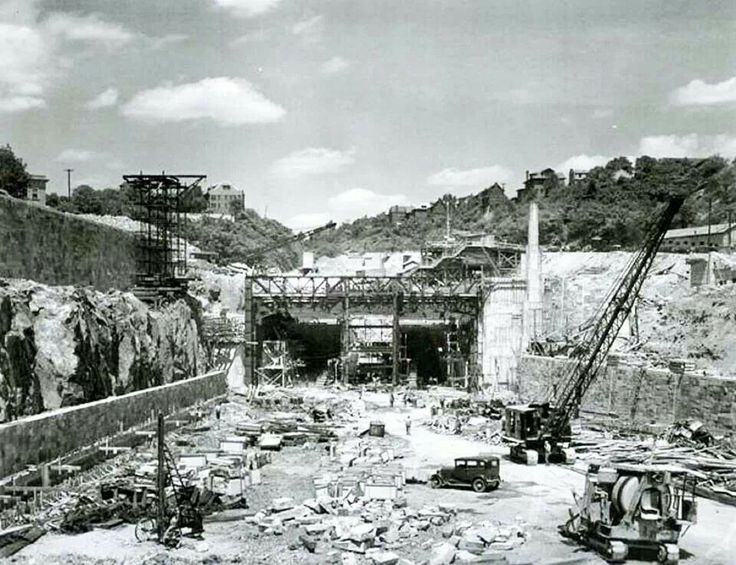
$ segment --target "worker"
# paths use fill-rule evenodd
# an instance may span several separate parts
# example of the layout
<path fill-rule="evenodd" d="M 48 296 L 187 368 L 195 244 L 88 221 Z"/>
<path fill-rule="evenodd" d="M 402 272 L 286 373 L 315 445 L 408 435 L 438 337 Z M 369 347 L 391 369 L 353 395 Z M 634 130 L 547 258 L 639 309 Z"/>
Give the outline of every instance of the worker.
<path fill-rule="evenodd" d="M 405 421 L 406 434 L 407 436 L 410 435 L 411 425 L 411 418 L 408 414 Z"/>
<path fill-rule="evenodd" d="M 550 441 L 545 440 L 544 445 L 544 450 L 545 464 L 548 464 L 549 462 L 550 455 L 551 451 L 551 446 L 549 442 Z"/>
<path fill-rule="evenodd" d="M 390 397 L 389 399 L 390 403 L 390 407 L 393 408 L 394 406 L 395 400 L 393 388 L 390 391 Z"/>

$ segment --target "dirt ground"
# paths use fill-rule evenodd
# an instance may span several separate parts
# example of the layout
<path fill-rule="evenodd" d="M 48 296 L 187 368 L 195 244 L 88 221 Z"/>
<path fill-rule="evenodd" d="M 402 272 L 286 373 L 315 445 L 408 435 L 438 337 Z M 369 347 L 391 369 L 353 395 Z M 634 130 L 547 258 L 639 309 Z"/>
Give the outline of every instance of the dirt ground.
<path fill-rule="evenodd" d="M 48 534 L 10 559 L 11 563 L 47 565 L 72 563 L 123 564 L 248 563 L 288 565 L 297 564 L 341 563 L 340 558 L 325 552 L 310 554 L 303 549 L 288 549 L 298 536 L 297 528 L 287 528 L 283 535 L 260 533 L 258 528 L 243 521 L 207 523 L 202 541 L 184 538 L 181 548 L 167 551 L 153 543 L 140 543 L 135 540 L 133 526 L 126 525 L 110 530 L 97 529 L 80 535 Z M 447 502 L 456 505 L 458 512 L 456 520 L 476 522 L 492 520 L 507 524 L 519 524 L 529 534 L 526 543 L 508 553 L 509 563 L 537 563 L 557 558 L 581 558 L 577 563 L 606 563 L 602 559 L 560 537 L 556 529 L 567 517 L 573 490 L 582 491 L 584 476 L 570 467 L 541 465 L 524 467 L 503 459 L 501 470 L 503 483 L 498 490 L 483 494 L 461 489 L 434 490 L 423 484 L 408 484 L 405 491 L 409 509 Z M 387 394 L 365 394 L 365 422 L 380 418 L 386 425 L 387 433 L 396 438 L 396 445 L 405 452 L 404 466 L 431 468 L 450 463 L 454 457 L 488 452 L 504 454 L 504 448 L 434 432 L 420 425 L 421 420 L 429 416 L 429 408 L 389 408 Z M 274 455 L 272 463 L 262 469 L 263 484 L 248 488 L 246 495 L 250 509 L 256 511 L 268 506 L 273 498 L 290 496 L 298 503 L 313 496 L 312 479 L 327 459 L 323 446 L 288 447 Z M 687 565 L 726 565 L 736 560 L 736 508 L 701 499 L 697 524 L 683 537 L 681 562 Z M 441 541 L 435 529 L 434 534 L 411 541 L 413 546 L 396 552 L 419 563 L 430 555 L 428 547 L 433 535 Z M 408 414 L 414 423 L 407 437 L 404 423 Z M 357 563 L 369 563 L 364 557 L 357 555 Z"/>

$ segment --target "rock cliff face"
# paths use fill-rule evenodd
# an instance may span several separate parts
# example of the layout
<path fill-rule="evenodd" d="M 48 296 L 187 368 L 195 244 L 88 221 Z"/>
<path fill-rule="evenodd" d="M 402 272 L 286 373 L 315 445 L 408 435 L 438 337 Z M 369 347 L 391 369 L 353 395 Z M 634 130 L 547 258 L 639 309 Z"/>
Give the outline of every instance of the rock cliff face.
<path fill-rule="evenodd" d="M 0 422 L 52 409 L 100 399 L 195 376 L 205 371 L 205 355 L 199 341 L 197 323 L 198 312 L 196 303 L 179 300 L 157 310 L 150 309 L 131 294 L 116 291 L 109 293 L 71 287 L 52 287 L 15 279 L 0 279 Z"/>

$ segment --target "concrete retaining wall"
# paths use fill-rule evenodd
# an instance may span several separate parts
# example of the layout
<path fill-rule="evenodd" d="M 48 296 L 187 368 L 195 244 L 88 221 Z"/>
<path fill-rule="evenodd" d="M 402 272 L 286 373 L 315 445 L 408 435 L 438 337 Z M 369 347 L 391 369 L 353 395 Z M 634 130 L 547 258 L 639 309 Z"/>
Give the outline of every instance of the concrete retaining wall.
<path fill-rule="evenodd" d="M 101 291 L 112 288 L 125 289 L 131 287 L 136 270 L 135 257 L 135 240 L 131 234 L 42 206 L 0 195 L 0 277 L 29 279 L 52 285 L 64 285 L 93 286 Z"/>
<path fill-rule="evenodd" d="M 76 449 L 90 445 L 106 437 L 143 423 L 159 410 L 169 414 L 194 404 L 227 393 L 226 375 L 222 372 L 213 372 L 198 377 L 115 397 L 110 397 L 99 401 L 48 412 L 0 425 L 0 476 L 5 476 L 21 470 L 27 465 L 51 461 Z"/>
<path fill-rule="evenodd" d="M 705 422 L 715 433 L 731 433 L 736 431 L 736 380 L 725 379 L 688 373 L 679 376 L 667 370 L 647 369 L 623 365 L 602 368 L 597 379 L 584 398 L 583 409 L 614 412 L 623 423 L 645 427 L 658 424 L 668 424 L 674 421 L 694 418 Z M 518 368 L 520 394 L 524 400 L 546 398 L 554 383 L 558 381 L 570 362 L 566 360 L 545 357 L 523 356 Z"/>

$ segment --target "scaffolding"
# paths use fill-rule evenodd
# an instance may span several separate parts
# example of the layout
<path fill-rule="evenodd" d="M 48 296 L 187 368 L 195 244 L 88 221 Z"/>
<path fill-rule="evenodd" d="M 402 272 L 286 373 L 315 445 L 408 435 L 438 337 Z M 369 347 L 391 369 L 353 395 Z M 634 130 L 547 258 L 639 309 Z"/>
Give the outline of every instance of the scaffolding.
<path fill-rule="evenodd" d="M 186 240 L 181 237 L 181 229 L 186 219 L 186 214 L 183 210 L 184 196 L 192 189 L 205 179 L 206 175 L 175 175 L 162 173 L 155 175 L 140 174 L 123 176 L 125 183 L 133 190 L 136 200 L 136 218 L 139 222 L 138 243 L 138 269 L 136 277 L 136 288 L 142 296 L 153 297 L 186 288 L 187 251 Z"/>

